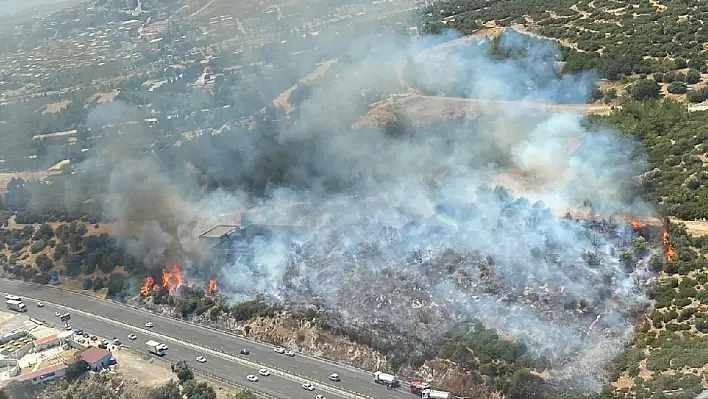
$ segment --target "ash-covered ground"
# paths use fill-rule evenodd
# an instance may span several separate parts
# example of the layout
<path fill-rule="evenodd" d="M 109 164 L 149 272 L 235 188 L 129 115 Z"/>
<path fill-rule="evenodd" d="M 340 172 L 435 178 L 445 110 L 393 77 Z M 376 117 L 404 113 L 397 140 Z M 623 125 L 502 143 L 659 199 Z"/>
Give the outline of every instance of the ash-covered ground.
<path fill-rule="evenodd" d="M 605 379 L 604 367 L 631 337 L 637 314 L 649 305 L 643 290 L 650 275 L 646 265 L 652 254 L 645 240 L 629 225 L 606 220 L 580 220 L 555 216 L 543 203 L 513 197 L 504 187 L 478 189 L 474 203 L 438 203 L 429 217 L 419 218 L 401 209 L 350 209 L 348 213 L 366 212 L 369 218 L 351 220 L 344 214 L 323 218 L 320 226 L 296 237 L 275 234 L 263 239 L 257 238 L 247 246 L 255 255 L 247 264 L 238 261 L 228 268 L 231 276 L 237 270 L 249 270 L 242 278 L 228 279 L 223 290 L 251 297 L 265 291 L 280 292 L 276 300 L 300 307 L 316 306 L 328 316 L 328 324 L 343 328 L 354 326 L 371 332 L 381 339 L 413 347 L 422 352 L 438 344 L 447 333 L 464 330 L 477 321 L 527 345 L 534 353 L 551 361 L 554 378 L 582 389 L 595 390 Z M 327 208 L 300 206 L 300 219 L 310 219 Z"/>

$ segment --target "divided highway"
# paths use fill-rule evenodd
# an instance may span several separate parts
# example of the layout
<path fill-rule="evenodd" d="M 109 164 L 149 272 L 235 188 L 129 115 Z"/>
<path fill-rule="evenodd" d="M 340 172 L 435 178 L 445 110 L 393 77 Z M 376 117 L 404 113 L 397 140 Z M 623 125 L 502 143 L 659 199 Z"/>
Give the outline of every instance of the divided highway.
<path fill-rule="evenodd" d="M 157 315 L 110 301 L 105 301 L 52 287 L 0 279 L 0 292 L 8 293 L 53 303 L 85 312 L 83 315 L 73 312 L 70 324 L 101 336 L 116 337 L 128 345 L 127 335 L 134 332 L 139 337 L 135 345 L 139 350 L 146 339 L 145 334 L 136 333 L 136 329 L 146 330 L 145 323 L 152 322 L 154 326 L 151 331 L 183 342 L 165 342 L 170 348 L 166 357 L 170 360 L 185 360 L 194 368 L 280 398 L 314 398 L 319 392 L 330 398 L 342 399 L 356 397 L 383 399 L 411 399 L 417 397 L 403 389 L 394 391 L 374 383 L 372 374 L 323 360 L 298 354 L 293 358 L 275 353 L 272 346 L 256 342 L 167 317 Z M 304 378 L 323 388 L 312 392 L 304 391 L 299 383 L 290 378 L 271 376 L 261 378 L 256 384 L 245 381 L 246 374 L 257 374 L 257 369 L 248 367 L 228 358 L 221 358 L 199 350 L 195 346 L 241 358 L 273 370 L 278 370 Z M 42 309 L 30 301 L 26 301 L 29 316 L 57 322 L 54 312 L 59 310 L 53 309 L 49 303 Z M 335 396 L 327 387 L 348 391 L 350 395 Z M 342 378 L 339 383 L 328 381 L 328 376 L 335 372 Z M 128 325 L 123 329 L 99 319 L 107 319 Z M 194 359 L 201 354 L 207 358 L 207 363 L 199 364 Z M 250 356 L 242 356 L 237 353 L 244 348 L 251 350 Z"/>

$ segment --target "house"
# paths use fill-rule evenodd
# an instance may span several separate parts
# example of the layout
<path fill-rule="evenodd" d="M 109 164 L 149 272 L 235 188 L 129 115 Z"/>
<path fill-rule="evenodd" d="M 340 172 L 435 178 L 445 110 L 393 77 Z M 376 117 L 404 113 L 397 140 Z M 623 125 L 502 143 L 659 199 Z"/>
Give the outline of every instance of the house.
<path fill-rule="evenodd" d="M 34 385 L 54 380 L 63 377 L 66 373 L 67 365 L 63 363 L 59 363 L 39 370 L 0 382 L 0 388 L 4 388 L 11 382 L 18 382 L 29 381 Z"/>
<path fill-rule="evenodd" d="M 35 352 L 39 352 L 58 345 L 60 344 L 60 338 L 55 334 L 49 336 L 37 339 L 33 343 Z"/>
<path fill-rule="evenodd" d="M 107 350 L 96 347 L 90 347 L 85 350 L 79 353 L 78 356 L 89 364 L 92 370 L 98 371 L 99 370 L 110 365 L 111 363 L 112 354 Z"/>

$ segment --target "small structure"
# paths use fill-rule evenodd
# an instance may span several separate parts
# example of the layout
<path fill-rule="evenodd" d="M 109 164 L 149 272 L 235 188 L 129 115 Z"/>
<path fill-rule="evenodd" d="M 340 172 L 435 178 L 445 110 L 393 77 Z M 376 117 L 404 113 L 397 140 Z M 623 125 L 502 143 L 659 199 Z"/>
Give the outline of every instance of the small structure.
<path fill-rule="evenodd" d="M 111 363 L 112 354 L 107 350 L 96 347 L 90 347 L 85 350 L 77 354 L 81 359 L 87 362 L 90 366 L 92 370 L 97 371 L 101 369 L 110 365 Z"/>
<path fill-rule="evenodd" d="M 19 382 L 28 381 L 35 385 L 41 383 L 48 382 L 63 377 L 66 373 L 67 365 L 63 363 L 61 363 L 48 367 L 23 375 L 0 382 L 0 388 L 4 388 L 11 382 Z"/>
<path fill-rule="evenodd" d="M 52 347 L 60 345 L 60 338 L 55 334 L 42 338 L 38 339 L 34 341 L 34 348 L 35 352 L 42 351 Z"/>

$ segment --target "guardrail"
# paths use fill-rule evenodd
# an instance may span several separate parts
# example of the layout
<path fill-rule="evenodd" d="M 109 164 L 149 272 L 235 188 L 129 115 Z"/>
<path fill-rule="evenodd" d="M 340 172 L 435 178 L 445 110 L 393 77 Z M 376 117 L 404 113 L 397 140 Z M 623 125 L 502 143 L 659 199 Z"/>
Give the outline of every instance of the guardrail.
<path fill-rule="evenodd" d="M 186 323 L 199 328 L 203 328 L 226 335 L 256 343 L 271 348 L 275 348 L 275 345 L 236 334 L 230 331 L 219 328 L 215 328 L 205 324 L 201 324 L 151 311 L 137 306 L 124 303 L 109 299 L 104 300 L 118 306 L 131 308 L 137 311 L 170 320 Z M 347 393 L 350 397 L 354 396 L 358 398 L 377 399 L 345 388 L 337 387 L 285 369 L 260 363 L 268 368 L 300 378 L 321 385 Z M 45 285 L 19 280 L 13 280 L 5 278 L 0 279 L 12 283 L 19 283 L 47 288 L 60 290 L 69 293 L 86 297 L 93 300 L 102 301 L 98 298 L 81 292 L 65 289 L 59 286 L 49 285 Z M 334 365 L 338 367 L 345 367 L 357 372 L 371 375 L 371 371 L 366 370 L 347 364 L 343 364 L 327 358 L 321 357 L 315 357 L 301 354 L 300 356 L 308 357 L 314 360 Z M 160 334 L 175 340 L 181 341 L 193 345 L 203 347 L 212 351 L 219 352 L 229 356 L 239 357 L 235 355 L 222 350 L 207 346 L 202 343 L 198 343 L 160 333 Z M 410 382 L 401 380 L 402 384 L 408 385 Z"/>
<path fill-rule="evenodd" d="M 246 390 L 252 392 L 258 396 L 267 399 L 283 399 L 263 392 L 257 391 L 251 388 L 215 375 L 200 370 L 192 369 L 195 374 L 226 384 L 245 391 Z M 140 350 L 131 346 L 121 345 L 121 347 L 139 355 L 145 355 L 152 359 L 156 359 L 168 364 L 171 366 L 177 363 L 165 358 L 153 355 L 146 351 Z"/>
<path fill-rule="evenodd" d="M 125 323 L 115 320 L 111 320 L 99 315 L 88 313 L 68 306 L 44 301 L 52 306 L 74 312 L 112 324 L 115 324 L 135 330 L 147 335 L 153 335 L 161 337 L 168 340 L 210 352 L 214 355 L 252 367 L 257 368 L 265 367 L 284 378 L 292 380 L 302 384 L 308 382 L 315 383 L 325 390 L 346 397 L 353 399 L 376 399 L 345 388 L 337 387 L 279 367 L 271 366 L 265 363 L 258 363 L 227 352 L 221 349 L 217 349 L 200 343 L 187 340 L 163 333 L 146 330 L 144 328 Z M 35 301 L 36 298 L 27 297 Z"/>

